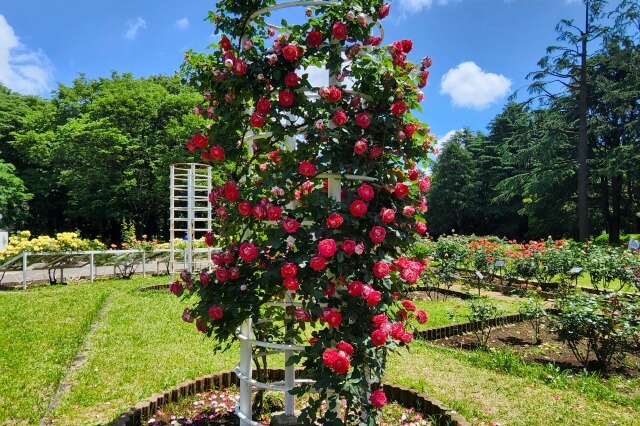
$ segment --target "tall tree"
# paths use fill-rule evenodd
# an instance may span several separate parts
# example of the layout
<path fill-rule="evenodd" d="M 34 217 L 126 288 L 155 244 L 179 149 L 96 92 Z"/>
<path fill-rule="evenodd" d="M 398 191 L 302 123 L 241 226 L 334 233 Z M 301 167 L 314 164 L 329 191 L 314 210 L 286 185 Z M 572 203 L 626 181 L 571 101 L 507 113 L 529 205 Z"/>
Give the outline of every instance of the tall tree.
<path fill-rule="evenodd" d="M 587 100 L 588 82 L 588 61 L 590 44 L 600 38 L 604 30 L 601 24 L 601 20 L 604 16 L 605 0 L 584 0 L 584 10 L 585 16 L 583 26 L 579 27 L 573 20 L 562 19 L 556 28 L 558 35 L 558 40 L 564 44 L 547 47 L 547 55 L 538 62 L 540 69 L 527 76 L 535 81 L 530 87 L 530 92 L 544 96 L 550 100 L 556 99 L 558 95 L 555 91 L 555 84 L 560 84 L 565 94 L 570 94 L 576 98 L 578 103 L 577 161 L 578 165 L 577 184 L 578 201 L 577 205 L 578 215 L 578 239 L 585 242 L 589 238 L 588 179 L 587 159 L 588 155 L 588 133 L 587 128 L 588 104 Z"/>
<path fill-rule="evenodd" d="M 24 183 L 15 173 L 15 166 L 9 163 L 6 163 L 0 159 L 0 213 L 2 217 L 0 224 L 0 229 L 7 228 L 11 230 L 15 230 L 24 226 L 28 217 L 28 202 L 33 196 L 26 191 Z"/>

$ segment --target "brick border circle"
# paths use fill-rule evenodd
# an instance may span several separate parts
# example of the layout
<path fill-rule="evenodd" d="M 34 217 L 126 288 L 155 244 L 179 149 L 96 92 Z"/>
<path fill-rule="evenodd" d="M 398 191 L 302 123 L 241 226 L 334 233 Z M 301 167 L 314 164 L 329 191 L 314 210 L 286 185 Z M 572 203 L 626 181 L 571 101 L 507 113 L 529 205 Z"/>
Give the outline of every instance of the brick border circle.
<path fill-rule="evenodd" d="M 196 379 L 183 382 L 164 392 L 154 394 L 120 415 L 111 424 L 115 426 L 142 426 L 144 420 L 154 415 L 157 410 L 170 403 L 195 394 L 212 390 L 228 388 L 234 385 L 239 386 L 239 381 L 234 371 L 225 371 L 204 376 Z M 425 394 L 403 386 L 388 384 L 382 386 L 389 402 L 395 402 L 407 408 L 414 408 L 418 412 L 426 416 L 437 416 L 436 424 L 441 425 L 464 426 L 470 426 L 469 422 L 457 412 L 450 409 L 439 401 Z M 270 381 L 284 380 L 284 369 L 268 369 L 267 374 Z"/>

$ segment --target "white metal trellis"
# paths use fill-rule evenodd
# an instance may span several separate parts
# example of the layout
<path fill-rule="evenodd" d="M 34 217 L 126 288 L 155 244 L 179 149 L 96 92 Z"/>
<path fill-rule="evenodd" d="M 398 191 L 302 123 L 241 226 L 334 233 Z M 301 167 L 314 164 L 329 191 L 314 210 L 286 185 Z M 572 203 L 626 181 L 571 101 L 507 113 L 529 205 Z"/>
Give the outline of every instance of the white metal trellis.
<path fill-rule="evenodd" d="M 211 253 L 211 248 L 196 248 L 194 243 L 212 229 L 212 214 L 208 199 L 212 186 L 211 166 L 193 163 L 182 163 L 170 165 L 170 255 L 169 266 L 172 282 L 175 274 L 185 270 L 193 272 L 204 264 L 208 265 Z M 207 259 L 197 259 L 195 255 L 201 252 L 207 253 Z"/>

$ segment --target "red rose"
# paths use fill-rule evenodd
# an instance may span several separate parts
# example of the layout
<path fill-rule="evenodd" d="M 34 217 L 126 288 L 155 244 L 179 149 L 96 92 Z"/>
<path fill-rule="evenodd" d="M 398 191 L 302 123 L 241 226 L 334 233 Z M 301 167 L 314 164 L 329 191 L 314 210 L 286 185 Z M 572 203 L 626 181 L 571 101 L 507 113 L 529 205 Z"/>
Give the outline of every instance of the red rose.
<path fill-rule="evenodd" d="M 380 292 L 376 290 L 373 290 L 368 294 L 366 299 L 367 305 L 372 306 L 376 306 L 381 300 L 382 296 Z"/>
<path fill-rule="evenodd" d="M 373 146 L 370 151 L 369 156 L 372 160 L 373 159 L 380 157 L 383 153 L 383 149 L 377 146 Z"/>
<path fill-rule="evenodd" d="M 260 114 L 264 116 L 265 115 L 270 111 L 271 107 L 271 105 L 269 100 L 270 99 L 262 98 L 256 103 L 256 111 Z"/>
<path fill-rule="evenodd" d="M 258 249 L 253 243 L 249 242 L 245 242 L 240 244 L 238 256 L 245 262 L 250 262 L 256 259 L 259 253 Z"/>
<path fill-rule="evenodd" d="M 209 284 L 211 275 L 205 271 L 201 271 L 200 275 L 199 273 L 199 278 L 202 285 L 205 286 Z"/>
<path fill-rule="evenodd" d="M 205 148 L 209 142 L 210 138 L 203 134 L 199 133 L 194 135 L 193 136 L 191 140 L 198 148 Z"/>
<path fill-rule="evenodd" d="M 231 41 L 225 36 L 223 36 L 220 41 L 220 47 L 221 47 L 223 51 L 227 51 L 231 49 Z"/>
<path fill-rule="evenodd" d="M 419 177 L 419 171 L 416 169 L 412 169 L 408 171 L 408 173 L 409 179 L 413 181 L 417 180 Z"/>
<path fill-rule="evenodd" d="M 306 40 L 308 46 L 311 47 L 315 48 L 319 47 L 322 42 L 324 37 L 322 33 L 320 31 L 313 29 L 308 34 Z"/>
<path fill-rule="evenodd" d="M 285 218 L 282 222 L 282 226 L 285 231 L 290 234 L 297 232 L 300 226 L 300 224 L 296 219 L 292 218 Z"/>
<path fill-rule="evenodd" d="M 252 210 L 253 210 L 249 202 L 245 201 L 239 202 L 237 208 L 240 214 L 244 216 L 249 216 L 252 214 Z"/>
<path fill-rule="evenodd" d="M 335 112 L 332 118 L 332 121 L 335 126 L 340 126 L 344 125 L 347 121 L 347 117 L 344 111 L 342 110 L 338 110 L 340 111 Z"/>
<path fill-rule="evenodd" d="M 294 96 L 293 95 L 290 91 L 284 90 L 280 92 L 279 92 L 278 96 L 279 104 L 285 107 L 289 107 L 293 104 L 294 100 Z"/>
<path fill-rule="evenodd" d="M 219 268 L 215 270 L 216 278 L 219 282 L 223 282 L 227 281 L 230 277 L 229 271 L 227 269 L 223 268 Z"/>
<path fill-rule="evenodd" d="M 341 226 L 344 221 L 343 217 L 339 214 L 337 213 L 334 213 L 330 214 L 327 220 L 327 226 L 335 229 Z"/>
<path fill-rule="evenodd" d="M 299 55 L 299 51 L 297 46 L 292 44 L 289 44 L 282 49 L 282 53 L 284 58 L 289 61 L 293 61 L 296 60 Z"/>
<path fill-rule="evenodd" d="M 423 234 L 427 232 L 427 226 L 424 222 L 418 221 L 417 220 L 415 227 L 416 225 L 416 232 L 422 235 Z"/>
<path fill-rule="evenodd" d="M 264 126 L 265 121 L 263 116 L 257 112 L 256 112 L 252 114 L 250 121 L 250 123 L 252 127 L 261 128 Z"/>
<path fill-rule="evenodd" d="M 370 238 L 373 243 L 378 243 L 382 242 L 385 238 L 386 234 L 386 230 L 383 227 L 379 226 L 374 226 L 371 230 L 369 234 Z"/>
<path fill-rule="evenodd" d="M 239 191 L 235 183 L 231 182 L 226 182 L 224 186 L 224 190 L 225 198 L 229 201 L 236 201 L 239 197 Z"/>
<path fill-rule="evenodd" d="M 347 27 L 345 23 L 340 22 L 336 22 L 333 26 L 332 31 L 333 37 L 338 40 L 343 40 L 346 38 L 347 34 Z"/>
<path fill-rule="evenodd" d="M 409 187 L 405 183 L 397 182 L 394 188 L 394 192 L 397 197 L 402 198 L 406 197 L 409 193 Z"/>
<path fill-rule="evenodd" d="M 298 86 L 300 78 L 299 77 L 295 72 L 290 72 L 285 76 L 284 81 L 286 86 L 293 87 Z"/>
<path fill-rule="evenodd" d="M 299 281 L 297 278 L 293 277 L 294 278 L 285 278 L 283 281 L 283 285 L 286 289 L 291 291 L 295 291 L 299 289 Z"/>
<path fill-rule="evenodd" d="M 208 247 L 212 247 L 214 243 L 214 238 L 212 233 L 211 232 L 207 232 L 205 235 L 205 243 Z"/>
<path fill-rule="evenodd" d="M 427 85 L 430 72 L 427 70 L 423 70 L 419 75 L 419 79 L 418 86 L 419 88 L 423 88 Z"/>
<path fill-rule="evenodd" d="M 224 264 L 229 264 L 233 262 L 234 262 L 234 258 L 233 254 L 229 251 L 226 251 L 221 254 L 221 259 Z"/>
<path fill-rule="evenodd" d="M 393 222 L 395 218 L 395 211 L 392 209 L 382 207 L 381 212 L 380 211 L 381 220 L 382 222 L 387 224 Z"/>
<path fill-rule="evenodd" d="M 431 182 L 429 177 L 427 176 L 426 176 L 419 180 L 419 188 L 421 192 L 427 192 L 430 190 Z"/>
<path fill-rule="evenodd" d="M 240 277 L 239 268 L 235 267 L 231 267 L 230 269 L 229 267 L 229 275 L 230 279 L 234 280 L 239 278 Z"/>
<path fill-rule="evenodd" d="M 409 110 L 408 109 L 406 105 L 403 101 L 395 101 L 391 106 L 391 110 L 392 114 L 397 116 L 405 113 Z"/>
<path fill-rule="evenodd" d="M 373 199 L 375 194 L 374 190 L 372 186 L 366 183 L 362 183 L 358 188 L 357 193 L 358 191 L 358 196 L 363 200 L 367 202 L 372 200 Z"/>
<path fill-rule="evenodd" d="M 339 355 L 337 349 L 331 348 L 329 349 L 325 349 L 322 356 L 323 364 L 328 367 L 332 367 L 335 361 Z"/>
<path fill-rule="evenodd" d="M 371 123 L 371 119 L 370 115 L 366 112 L 361 112 L 356 115 L 355 120 L 357 125 L 363 129 L 368 127 Z"/>
<path fill-rule="evenodd" d="M 398 340 L 402 340 L 402 337 L 406 332 L 404 325 L 400 323 L 394 323 L 392 326 L 391 335 L 394 339 Z"/>
<path fill-rule="evenodd" d="M 380 408 L 387 404 L 387 399 L 385 394 L 382 390 L 378 389 L 371 393 L 369 400 L 371 404 L 378 408 Z"/>
<path fill-rule="evenodd" d="M 354 145 L 354 153 L 358 155 L 362 155 L 367 151 L 368 147 L 366 139 L 362 138 L 361 137 Z"/>
<path fill-rule="evenodd" d="M 217 161 L 218 161 L 222 160 L 225 156 L 225 152 L 223 148 L 218 145 L 214 145 L 216 146 L 211 147 L 210 152 L 211 158 Z"/>
<path fill-rule="evenodd" d="M 274 221 L 280 219 L 282 215 L 282 207 L 278 206 L 271 205 L 267 207 L 267 216 L 269 220 Z"/>
<path fill-rule="evenodd" d="M 339 374 L 344 374 L 348 371 L 350 367 L 350 363 L 348 357 L 343 355 L 338 354 L 338 355 L 334 361 L 332 367 L 335 372 Z"/>
<path fill-rule="evenodd" d="M 389 265 L 383 261 L 379 261 L 374 264 L 373 271 L 374 275 L 378 278 L 383 278 L 387 276 L 389 272 Z"/>
<path fill-rule="evenodd" d="M 416 312 L 415 310 L 414 316 L 419 324 L 425 324 L 428 320 L 428 316 L 426 312 L 422 310 L 417 310 Z"/>
<path fill-rule="evenodd" d="M 404 130 L 405 135 L 410 138 L 411 138 L 417 129 L 417 125 L 413 123 L 408 123 L 410 124 L 405 125 Z"/>
<path fill-rule="evenodd" d="M 298 266 L 295 264 L 290 262 L 286 262 L 281 268 L 281 276 L 284 278 L 294 278 L 297 274 L 298 270 Z"/>
<path fill-rule="evenodd" d="M 186 142 L 186 147 L 191 153 L 195 153 L 197 149 L 196 145 L 195 144 L 192 140 L 190 140 Z"/>
<path fill-rule="evenodd" d="M 349 343 L 342 341 L 337 343 L 336 348 L 340 351 L 344 352 L 347 356 L 351 356 L 354 352 L 354 350 L 353 346 Z"/>
<path fill-rule="evenodd" d="M 346 253 L 350 255 L 354 254 L 356 246 L 356 245 L 355 241 L 346 239 L 342 242 L 341 249 Z"/>
<path fill-rule="evenodd" d="M 372 319 L 373 324 L 375 329 L 377 329 L 381 327 L 381 326 L 389 321 L 389 318 L 384 314 L 376 314 Z"/>
<path fill-rule="evenodd" d="M 314 175 L 316 171 L 315 167 L 311 162 L 307 161 L 302 161 L 299 165 L 299 173 L 305 176 L 309 177 Z"/>
<path fill-rule="evenodd" d="M 246 74 L 247 66 L 245 62 L 240 60 L 236 60 L 233 65 L 232 71 L 236 74 L 238 75 L 242 75 Z"/>
<path fill-rule="evenodd" d="M 365 215 L 367 211 L 367 205 L 364 201 L 360 200 L 354 200 L 350 205 L 350 213 L 355 217 L 361 217 Z"/>
<path fill-rule="evenodd" d="M 352 296 L 359 296 L 362 291 L 363 285 L 364 284 L 360 281 L 354 280 L 348 285 L 348 293 Z"/>
<path fill-rule="evenodd" d="M 379 8 L 378 13 L 378 17 L 379 19 L 383 19 L 389 15 L 390 10 L 390 6 L 389 4 L 385 4 Z"/>
<path fill-rule="evenodd" d="M 416 306 L 414 302 L 410 300 L 403 300 L 401 303 L 403 307 L 409 311 L 414 311 L 416 310 Z"/>
<path fill-rule="evenodd" d="M 404 53 L 408 53 L 412 50 L 413 46 L 413 42 L 412 41 L 408 39 L 401 40 L 402 50 Z"/>
<path fill-rule="evenodd" d="M 401 270 L 400 274 L 401 278 L 408 282 L 407 283 L 411 284 L 415 284 L 417 281 L 419 277 L 419 273 L 418 272 L 414 270 L 409 268 L 406 268 Z"/>
<path fill-rule="evenodd" d="M 386 343 L 387 338 L 387 334 L 382 330 L 381 329 L 377 329 L 371 333 L 371 340 L 373 345 L 376 346 L 380 346 Z"/>
<path fill-rule="evenodd" d="M 333 310 L 327 315 L 326 320 L 326 322 L 332 327 L 337 327 L 341 324 L 342 318 L 342 316 L 340 312 Z"/>
<path fill-rule="evenodd" d="M 324 239 L 318 242 L 318 250 L 321 255 L 326 258 L 333 256 L 337 250 L 337 246 L 335 240 L 331 239 Z"/>
<path fill-rule="evenodd" d="M 266 215 L 266 211 L 264 207 L 261 205 L 257 205 L 253 207 L 252 212 L 252 213 L 255 218 L 259 220 L 263 219 Z"/>
<path fill-rule="evenodd" d="M 214 320 L 222 319 L 223 315 L 223 308 L 219 306 L 215 305 L 213 305 L 209 308 L 208 313 L 210 318 Z"/>
<path fill-rule="evenodd" d="M 170 287 L 170 291 L 175 295 L 177 296 L 181 296 L 184 290 L 184 288 L 181 282 L 180 281 L 176 281 L 172 283 Z"/>
<path fill-rule="evenodd" d="M 342 93 L 341 89 L 335 86 L 331 86 L 327 88 L 325 87 L 320 90 L 320 96 L 324 99 L 330 102 L 337 102 L 341 99 Z"/>
<path fill-rule="evenodd" d="M 321 256 L 315 256 L 311 258 L 310 262 L 310 266 L 313 270 L 317 271 L 321 271 L 325 268 L 327 263 L 325 258 Z"/>

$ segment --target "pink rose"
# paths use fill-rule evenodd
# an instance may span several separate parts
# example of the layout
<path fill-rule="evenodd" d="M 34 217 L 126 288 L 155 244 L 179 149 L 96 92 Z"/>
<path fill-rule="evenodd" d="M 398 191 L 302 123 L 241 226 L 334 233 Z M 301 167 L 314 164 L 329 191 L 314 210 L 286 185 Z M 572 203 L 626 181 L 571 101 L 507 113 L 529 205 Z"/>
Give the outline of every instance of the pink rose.
<path fill-rule="evenodd" d="M 431 185 L 431 181 L 429 177 L 427 176 L 426 176 L 421 179 L 420 180 L 418 185 L 421 192 L 428 192 L 430 189 Z"/>
<path fill-rule="evenodd" d="M 253 243 L 249 242 L 243 242 L 240 246 L 238 256 L 245 262 L 250 262 L 256 259 L 259 253 L 258 249 Z"/>
<path fill-rule="evenodd" d="M 373 199 L 375 194 L 374 190 L 372 186 L 366 183 L 362 183 L 358 188 L 357 192 L 359 197 L 363 200 L 367 202 L 372 200 Z"/>
<path fill-rule="evenodd" d="M 381 220 L 382 222 L 387 224 L 393 222 L 395 218 L 395 211 L 392 209 L 383 207 L 380 212 Z"/>
<path fill-rule="evenodd" d="M 415 226 L 416 228 L 416 232 L 422 235 L 423 234 L 427 232 L 427 226 L 424 222 L 418 221 L 417 221 Z"/>
<path fill-rule="evenodd" d="M 346 253 L 350 255 L 354 254 L 356 245 L 355 241 L 347 239 L 342 242 L 341 249 Z"/>
<path fill-rule="evenodd" d="M 362 138 L 361 137 L 354 145 L 354 153 L 358 155 L 362 155 L 367 151 L 368 147 L 366 139 Z"/>
<path fill-rule="evenodd" d="M 318 242 L 318 250 L 321 255 L 326 258 L 333 256 L 337 250 L 337 246 L 335 240 L 331 239 L 324 239 Z"/>
<path fill-rule="evenodd" d="M 221 306 L 213 305 L 209 308 L 208 313 L 210 318 L 214 320 L 222 319 L 223 315 L 223 309 Z"/>
<path fill-rule="evenodd" d="M 298 86 L 300 78 L 295 72 L 290 72 L 285 76 L 284 81 L 286 86 L 290 87 L 294 87 Z"/>
<path fill-rule="evenodd" d="M 321 256 L 315 256 L 311 258 L 310 262 L 310 266 L 313 270 L 318 271 L 319 271 L 323 270 L 326 266 L 327 262 L 325 258 Z"/>
<path fill-rule="evenodd" d="M 336 22 L 333 26 L 332 31 L 333 37 L 338 40 L 343 40 L 346 38 L 347 34 L 347 27 L 345 23 L 340 22 Z"/>
<path fill-rule="evenodd" d="M 411 138 L 417 129 L 417 125 L 413 123 L 408 123 L 410 124 L 405 125 L 404 130 L 405 135 L 410 138 Z"/>
<path fill-rule="evenodd" d="M 354 200 L 350 205 L 350 213 L 355 217 L 361 217 L 365 215 L 367 211 L 367 205 L 364 201 L 360 200 Z"/>
<path fill-rule="evenodd" d="M 377 329 L 381 328 L 383 324 L 388 323 L 389 319 L 386 315 L 387 314 L 377 314 L 372 318 L 372 322 L 375 329 Z"/>
<path fill-rule="evenodd" d="M 343 224 L 344 220 L 342 216 L 340 214 L 336 213 L 331 213 L 333 214 L 330 214 L 327 220 L 327 226 L 335 229 L 339 227 Z"/>
<path fill-rule="evenodd" d="M 354 250 L 357 255 L 361 255 L 364 251 L 364 246 L 363 242 L 358 242 L 355 247 L 355 250 Z"/>
<path fill-rule="evenodd" d="M 403 215 L 407 217 L 410 217 L 414 215 L 415 213 L 415 208 L 412 206 L 405 206 L 403 209 Z"/>
<path fill-rule="evenodd" d="M 363 129 L 368 127 L 371 123 L 371 119 L 370 115 L 366 112 L 361 112 L 356 115 L 355 120 L 356 124 Z"/>
<path fill-rule="evenodd" d="M 385 238 L 386 234 L 386 230 L 383 227 L 375 225 L 371 230 L 369 234 L 370 238 L 373 243 L 378 243 L 382 242 Z"/>
<path fill-rule="evenodd" d="M 405 280 L 407 283 L 411 284 L 415 284 L 417 281 L 419 277 L 419 273 L 418 272 L 414 270 L 409 268 L 406 268 L 401 270 L 400 274 L 401 278 Z"/>
<path fill-rule="evenodd" d="M 279 92 L 278 96 L 278 100 L 280 104 L 284 107 L 289 107 L 293 104 L 294 100 L 294 96 L 290 91 L 284 90 Z"/>
<path fill-rule="evenodd" d="M 428 320 L 428 316 L 426 312 L 422 310 L 417 310 L 416 312 L 415 310 L 414 316 L 419 324 L 425 324 Z"/>
<path fill-rule="evenodd" d="M 399 182 L 395 184 L 394 191 L 394 192 L 397 197 L 402 198 L 406 197 L 409 193 L 409 187 L 405 183 Z"/>
<path fill-rule="evenodd" d="M 239 202 L 237 208 L 240 214 L 244 216 L 250 216 L 252 213 L 252 207 L 249 202 L 245 201 Z"/>
<path fill-rule="evenodd" d="M 314 165 L 311 162 L 307 161 L 301 161 L 299 165 L 299 173 L 303 175 L 308 177 L 312 176 L 316 173 L 316 169 Z"/>
<path fill-rule="evenodd" d="M 335 126 L 340 126 L 344 125 L 347 121 L 347 117 L 344 111 L 342 110 L 338 110 L 340 111 L 335 112 L 332 118 L 332 121 Z"/>
<path fill-rule="evenodd" d="M 380 346 L 385 344 L 387 339 L 387 334 L 382 330 L 380 329 L 376 329 L 378 330 L 374 330 L 371 334 L 371 340 L 373 345 L 376 346 Z"/>
<path fill-rule="evenodd" d="M 299 51 L 297 46 L 295 45 L 289 44 L 282 49 L 282 53 L 284 58 L 289 61 L 293 61 L 297 59 L 299 55 Z"/>
<path fill-rule="evenodd" d="M 319 47 L 322 42 L 324 37 L 322 33 L 320 31 L 313 29 L 308 34 L 306 40 L 308 46 L 311 47 L 315 48 Z"/>
<path fill-rule="evenodd" d="M 290 234 L 297 232 L 300 226 L 300 224 L 296 219 L 292 218 L 285 218 L 282 222 L 282 226 L 285 231 Z"/>
<path fill-rule="evenodd" d="M 259 220 L 263 219 L 266 215 L 266 211 L 264 207 L 261 205 L 257 205 L 253 207 L 252 212 L 252 213 L 255 218 Z"/>
<path fill-rule="evenodd" d="M 386 262 L 382 261 L 381 261 L 374 263 L 373 271 L 374 275 L 378 278 L 382 278 L 386 277 L 389 273 L 389 266 Z"/>
<path fill-rule="evenodd" d="M 224 150 L 221 146 L 217 145 L 216 145 L 212 147 L 211 146 L 210 153 L 211 158 L 217 161 L 223 160 L 225 156 L 225 152 Z"/>
<path fill-rule="evenodd" d="M 262 98 L 256 103 L 256 111 L 263 116 L 267 114 L 270 110 L 271 108 L 271 104 L 269 100 L 270 99 Z"/>
<path fill-rule="evenodd" d="M 286 262 L 281 268 L 281 276 L 284 278 L 294 278 L 297 274 L 298 270 L 298 266 L 295 264 L 290 262 Z"/>

